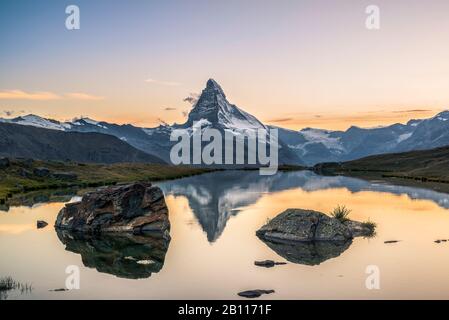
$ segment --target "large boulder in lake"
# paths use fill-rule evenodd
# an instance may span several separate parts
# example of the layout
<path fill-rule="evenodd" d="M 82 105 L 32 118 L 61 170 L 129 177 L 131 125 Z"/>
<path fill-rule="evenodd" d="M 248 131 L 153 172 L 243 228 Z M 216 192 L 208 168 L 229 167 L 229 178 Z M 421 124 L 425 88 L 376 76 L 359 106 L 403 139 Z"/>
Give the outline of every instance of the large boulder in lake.
<path fill-rule="evenodd" d="M 161 235 L 166 238 L 169 238 L 169 233 L 170 225 L 168 217 L 168 209 L 166 205 L 163 193 L 160 188 L 153 186 L 149 183 L 132 183 L 134 184 L 107 187 L 85 194 L 80 202 L 66 204 L 66 205 L 59 213 L 56 221 L 55 228 L 79 232 L 94 233 L 126 232 L 135 234 L 150 233 L 156 233 Z"/>
<path fill-rule="evenodd" d="M 328 216 L 320 212 L 310 210 L 292 209 L 288 209 L 274 218 L 256 232 L 257 236 L 269 247 L 279 255 L 292 263 L 307 265 L 318 265 L 327 260 L 337 257 L 350 247 L 353 238 L 360 236 L 372 236 L 374 230 L 365 224 L 359 222 L 348 220 L 342 222 L 337 219 Z"/>
<path fill-rule="evenodd" d="M 323 213 L 311 210 L 293 209 L 288 209 L 274 218 L 255 233 L 262 239 L 287 242 L 310 241 L 346 241 L 358 236 L 370 236 L 374 231 L 368 228 L 362 223 L 350 220 L 342 222 L 335 218 L 330 217 Z"/>

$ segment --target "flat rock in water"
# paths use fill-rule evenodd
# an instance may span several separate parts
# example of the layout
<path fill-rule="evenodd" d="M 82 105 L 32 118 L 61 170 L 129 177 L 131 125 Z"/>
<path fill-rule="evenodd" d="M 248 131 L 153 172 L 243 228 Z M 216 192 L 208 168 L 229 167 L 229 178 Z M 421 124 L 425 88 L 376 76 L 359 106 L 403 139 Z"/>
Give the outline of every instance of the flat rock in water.
<path fill-rule="evenodd" d="M 293 209 L 288 209 L 274 218 L 268 223 L 259 229 L 256 233 L 260 238 L 271 241 L 297 242 L 312 241 L 347 241 L 359 236 L 370 236 L 373 232 L 362 223 L 354 221 L 349 221 L 341 222 L 337 219 L 330 217 L 323 213 L 311 210 Z"/>
<path fill-rule="evenodd" d="M 241 297 L 248 298 L 257 298 L 261 296 L 263 294 L 270 294 L 276 292 L 273 290 L 262 290 L 258 289 L 256 290 L 252 290 L 244 291 L 237 294 Z"/>
<path fill-rule="evenodd" d="M 385 244 L 389 244 L 396 243 L 400 242 L 400 240 L 387 240 L 389 241 L 384 241 Z"/>
<path fill-rule="evenodd" d="M 273 267 L 277 265 L 284 265 L 287 263 L 283 262 L 276 262 L 272 260 L 265 260 L 263 261 L 255 261 L 255 263 L 254 263 L 256 266 L 269 268 Z"/>
<path fill-rule="evenodd" d="M 88 233 L 100 233 L 121 232 L 137 234 L 152 233 L 160 234 L 165 238 L 169 238 L 170 223 L 168 217 L 168 211 L 163 193 L 161 189 L 148 183 L 134 183 L 132 184 L 100 188 L 96 191 L 85 194 L 80 202 L 66 204 L 66 205 L 58 214 L 55 225 L 57 229 Z"/>
<path fill-rule="evenodd" d="M 59 288 L 57 289 L 51 289 L 48 291 L 53 292 L 64 292 L 69 290 L 65 288 Z"/>

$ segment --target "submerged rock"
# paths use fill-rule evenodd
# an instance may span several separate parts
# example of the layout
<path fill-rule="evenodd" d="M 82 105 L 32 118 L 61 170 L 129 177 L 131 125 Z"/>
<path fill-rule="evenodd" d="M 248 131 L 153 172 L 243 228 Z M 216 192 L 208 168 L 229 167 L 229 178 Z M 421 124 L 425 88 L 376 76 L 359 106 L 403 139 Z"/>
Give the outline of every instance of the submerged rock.
<path fill-rule="evenodd" d="M 316 211 L 297 209 L 288 209 L 274 218 L 256 232 L 257 236 L 266 240 L 277 241 L 295 242 L 308 241 L 347 241 L 359 236 L 370 236 L 374 231 L 367 227 L 362 223 L 354 221 L 341 222 L 337 219 Z"/>
<path fill-rule="evenodd" d="M 240 296 L 246 298 L 257 298 L 261 296 L 263 294 L 270 294 L 276 292 L 273 290 L 262 290 L 258 289 L 256 290 L 252 290 L 244 291 L 237 294 Z"/>
<path fill-rule="evenodd" d="M 149 183 L 136 183 L 132 184 L 102 188 L 95 191 L 84 195 L 80 202 L 66 204 L 66 206 L 58 213 L 55 228 L 79 232 L 90 233 L 125 232 L 137 234 L 147 233 L 160 233 L 164 238 L 169 238 L 169 234 L 170 224 L 168 218 L 168 209 L 165 202 L 164 196 L 160 188 L 153 186 Z"/>
<path fill-rule="evenodd" d="M 45 228 L 48 224 L 47 222 L 42 220 L 38 220 L 36 224 L 38 229 Z"/>
<path fill-rule="evenodd" d="M 287 263 L 283 262 L 276 262 L 272 260 L 265 260 L 263 261 L 255 261 L 254 265 L 255 264 L 257 266 L 269 268 L 273 267 L 277 265 L 284 265 Z"/>
<path fill-rule="evenodd" d="M 85 267 L 94 268 L 99 272 L 115 275 L 120 278 L 134 279 L 147 278 L 153 274 L 159 272 L 163 267 L 165 260 L 165 256 L 169 246 L 170 240 L 162 237 L 158 237 L 143 235 L 134 235 L 126 233 L 114 234 L 89 234 L 75 233 L 64 230 L 57 230 L 58 239 L 66 246 L 65 250 L 79 254 Z"/>

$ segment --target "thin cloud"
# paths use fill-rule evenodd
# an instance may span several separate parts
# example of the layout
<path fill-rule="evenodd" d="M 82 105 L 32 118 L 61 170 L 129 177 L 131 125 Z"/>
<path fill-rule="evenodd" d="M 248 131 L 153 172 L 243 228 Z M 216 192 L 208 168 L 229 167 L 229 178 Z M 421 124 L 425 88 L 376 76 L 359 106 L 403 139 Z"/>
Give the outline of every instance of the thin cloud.
<path fill-rule="evenodd" d="M 294 120 L 294 118 L 276 118 L 278 119 L 272 119 L 267 121 L 269 122 L 280 123 L 284 122 L 288 122 Z"/>
<path fill-rule="evenodd" d="M 173 111 L 177 110 L 177 108 L 169 107 L 164 108 L 165 111 Z"/>
<path fill-rule="evenodd" d="M 410 109 L 408 110 L 396 110 L 391 112 L 396 113 L 408 113 L 425 112 L 433 112 L 433 110 L 427 109 Z"/>
<path fill-rule="evenodd" d="M 27 92 L 20 90 L 7 90 L 5 91 L 0 91 L 0 99 L 9 100 L 36 100 L 40 101 L 45 100 L 56 100 L 61 99 L 61 96 L 51 92 Z"/>
<path fill-rule="evenodd" d="M 86 93 L 76 92 L 72 93 L 69 93 L 65 94 L 66 97 L 70 99 L 83 100 L 96 101 L 103 100 L 106 98 L 99 96 L 91 95 Z"/>
<path fill-rule="evenodd" d="M 5 90 L 0 92 L 0 99 L 7 100 L 27 100 L 40 101 L 61 100 L 65 99 L 84 100 L 88 100 L 93 101 L 102 100 L 105 98 L 81 92 L 68 93 L 61 95 L 56 93 L 44 91 L 34 92 L 28 92 L 21 90 Z"/>
<path fill-rule="evenodd" d="M 178 86 L 181 84 L 177 82 L 167 81 L 163 81 L 150 78 L 146 79 L 145 82 L 152 84 L 167 86 Z"/>

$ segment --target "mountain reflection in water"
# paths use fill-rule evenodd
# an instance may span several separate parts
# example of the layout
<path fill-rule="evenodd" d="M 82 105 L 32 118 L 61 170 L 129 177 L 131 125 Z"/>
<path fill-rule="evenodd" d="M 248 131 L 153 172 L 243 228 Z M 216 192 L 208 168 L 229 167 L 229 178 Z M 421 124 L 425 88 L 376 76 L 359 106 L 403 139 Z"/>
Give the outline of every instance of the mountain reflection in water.
<path fill-rule="evenodd" d="M 258 171 L 221 171 L 212 173 L 159 183 L 165 195 L 184 196 L 188 199 L 189 205 L 206 234 L 209 242 L 213 242 L 219 238 L 225 228 L 230 217 L 238 214 L 243 208 L 253 204 L 265 193 L 276 192 L 298 188 L 308 191 L 314 191 L 327 189 L 344 188 L 354 193 L 365 191 L 385 192 L 399 195 L 404 194 L 413 199 L 425 199 L 433 201 L 443 208 L 449 208 L 449 198 L 447 194 L 421 188 L 392 185 L 380 182 L 372 182 L 355 178 L 339 176 L 321 176 L 309 171 L 280 172 L 272 176 L 261 176 Z"/>
<path fill-rule="evenodd" d="M 150 277 L 152 273 L 156 273 L 160 271 L 164 265 L 165 257 L 169 244 L 169 240 L 161 238 L 149 236 L 139 236 L 128 234 L 98 235 L 94 235 L 75 233 L 71 233 L 67 231 L 57 230 L 57 235 L 61 242 L 65 245 L 67 250 L 81 255 L 84 266 L 91 268 L 95 268 L 98 272 L 111 274 L 120 278 L 137 279 Z"/>

